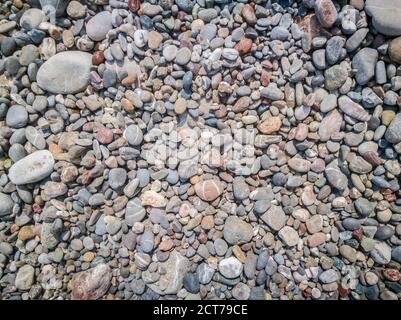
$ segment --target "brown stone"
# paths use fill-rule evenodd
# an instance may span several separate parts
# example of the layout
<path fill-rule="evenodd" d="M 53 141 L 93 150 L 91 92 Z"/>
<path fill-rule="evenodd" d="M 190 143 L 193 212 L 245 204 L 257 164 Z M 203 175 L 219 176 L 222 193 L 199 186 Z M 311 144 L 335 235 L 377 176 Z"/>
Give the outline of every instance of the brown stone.
<path fill-rule="evenodd" d="M 140 9 L 141 3 L 139 0 L 128 0 L 128 6 L 129 10 L 133 12 L 137 12 Z"/>
<path fill-rule="evenodd" d="M 203 229 L 208 230 L 212 229 L 214 226 L 214 219 L 212 215 L 208 215 L 202 218 L 201 225 Z"/>
<path fill-rule="evenodd" d="M 307 241 L 310 248 L 311 247 L 316 247 L 324 243 L 325 243 L 326 239 L 326 235 L 324 233 L 320 232 L 318 233 L 316 233 L 308 237 Z"/>
<path fill-rule="evenodd" d="M 121 101 L 121 105 L 125 111 L 126 111 L 130 113 L 134 112 L 134 107 L 133 103 L 129 100 L 125 98 L 124 97 Z"/>
<path fill-rule="evenodd" d="M 26 225 L 28 226 L 24 226 L 19 230 L 18 237 L 19 240 L 25 241 L 34 237 L 35 237 L 34 226 L 32 225 Z"/>
<path fill-rule="evenodd" d="M 96 139 L 102 144 L 108 144 L 112 142 L 113 140 L 113 133 L 111 129 L 105 127 L 101 127 L 98 131 L 96 135 Z"/>
<path fill-rule="evenodd" d="M 241 54 L 245 54 L 251 51 L 252 45 L 252 40 L 248 38 L 242 37 L 239 42 L 236 44 L 234 48 Z"/>
<path fill-rule="evenodd" d="M 77 177 L 78 177 L 79 173 L 77 167 L 70 165 L 71 166 L 64 167 L 61 174 L 61 180 L 64 182 L 74 182 Z"/>
<path fill-rule="evenodd" d="M 401 64 L 401 37 L 397 37 L 390 42 L 388 49 L 389 55 L 391 60 L 396 63 L 399 64 Z"/>
<path fill-rule="evenodd" d="M 340 284 L 339 283 L 338 290 L 340 297 L 345 298 L 349 295 L 350 290 L 344 287 Z"/>
<path fill-rule="evenodd" d="M 264 134 L 271 134 L 278 131 L 280 128 L 282 123 L 280 117 L 276 116 L 272 117 L 270 117 L 268 118 L 258 125 L 258 130 Z"/>
<path fill-rule="evenodd" d="M 319 134 L 320 140 L 324 142 L 329 140 L 332 135 L 337 133 L 340 132 L 341 127 L 343 119 L 342 115 L 336 110 L 333 110 L 324 117 L 319 127 Z"/>
<path fill-rule="evenodd" d="M 105 59 L 103 51 L 97 51 L 93 53 L 92 58 L 92 64 L 94 65 L 98 65 L 104 62 Z"/>
<path fill-rule="evenodd" d="M 392 269 L 388 268 L 390 269 L 384 269 L 383 272 L 383 276 L 388 280 L 395 282 L 397 282 L 401 280 L 401 272 L 396 269 Z"/>
<path fill-rule="evenodd" d="M 167 203 L 167 202 L 166 198 L 162 195 L 152 190 L 148 190 L 143 193 L 140 197 L 142 204 L 142 205 L 146 206 L 157 207 L 165 207 Z"/>
<path fill-rule="evenodd" d="M 112 274 L 110 267 L 106 264 L 101 263 L 95 267 L 85 271 L 81 272 L 72 278 L 70 285 L 72 289 L 71 300 L 95 300 L 100 298 L 106 294 L 111 284 Z"/>
<path fill-rule="evenodd" d="M 247 4 L 246 4 L 244 5 L 243 5 L 241 13 L 243 17 L 248 24 L 252 25 L 256 24 L 257 20 L 254 9 L 251 5 Z"/>
<path fill-rule="evenodd" d="M 295 139 L 298 141 L 302 141 L 306 139 L 308 134 L 308 125 L 303 123 L 300 123 L 295 130 Z"/>
<path fill-rule="evenodd" d="M 363 158 L 372 165 L 375 166 L 381 165 L 384 161 L 376 152 L 372 151 L 368 151 L 363 154 Z"/>
<path fill-rule="evenodd" d="M 290 168 L 297 172 L 301 173 L 305 173 L 309 171 L 310 169 L 310 165 L 311 165 L 309 161 L 304 159 L 298 158 L 292 158 L 288 160 L 288 164 Z"/>
<path fill-rule="evenodd" d="M 173 240 L 169 238 L 169 239 L 164 240 L 160 243 L 159 248 L 162 251 L 167 251 L 171 250 L 171 249 L 174 245 L 174 244 Z"/>
<path fill-rule="evenodd" d="M 148 37 L 148 45 L 150 49 L 154 50 L 158 48 L 160 48 L 159 47 L 163 40 L 163 37 L 159 32 L 155 31 L 150 31 Z"/>
<path fill-rule="evenodd" d="M 205 201 L 213 201 L 219 197 L 222 193 L 224 188 L 223 183 L 217 180 L 205 180 L 207 181 L 202 181 L 195 184 L 194 189 L 198 197 Z"/>
<path fill-rule="evenodd" d="M 64 183 L 60 182 L 47 181 L 45 185 L 43 191 L 47 198 L 55 198 L 62 195 L 66 194 L 68 190 L 68 188 Z"/>
<path fill-rule="evenodd" d="M 83 260 L 86 262 L 90 262 L 94 259 L 95 255 L 93 252 L 87 251 L 89 252 L 86 252 L 83 256 Z"/>

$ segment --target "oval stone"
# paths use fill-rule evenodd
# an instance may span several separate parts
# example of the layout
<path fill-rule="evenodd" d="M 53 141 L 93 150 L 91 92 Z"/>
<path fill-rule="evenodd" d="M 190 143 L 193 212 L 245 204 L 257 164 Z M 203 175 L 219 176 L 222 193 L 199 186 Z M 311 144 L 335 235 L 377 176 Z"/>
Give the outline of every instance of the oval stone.
<path fill-rule="evenodd" d="M 202 200 L 207 201 L 212 201 L 219 197 L 223 191 L 223 185 L 220 181 L 214 180 L 205 180 L 207 181 L 202 181 L 197 183 L 194 187 L 196 193 Z"/>
<path fill-rule="evenodd" d="M 112 277 L 112 273 L 110 267 L 107 265 L 102 263 L 93 268 L 89 269 L 80 273 L 73 278 L 71 282 L 72 289 L 71 300 L 95 300 L 101 298 L 108 290 L 110 286 Z"/>
<path fill-rule="evenodd" d="M 41 150 L 33 153 L 25 157 L 17 162 L 10 168 L 9 173 L 9 177 L 12 182 L 17 185 L 23 184 L 34 183 L 40 181 L 50 175 L 53 170 L 53 167 L 55 163 L 53 156 L 48 150 Z"/>
<path fill-rule="evenodd" d="M 92 40 L 97 41 L 101 41 L 106 38 L 107 33 L 113 28 L 112 23 L 112 15 L 110 12 L 106 11 L 102 11 L 89 20 L 86 26 L 86 30 L 87 34 Z"/>
<path fill-rule="evenodd" d="M 51 92 L 51 93 L 64 94 L 76 93 L 84 90 L 87 86 L 89 82 L 90 70 L 92 63 L 92 55 L 86 52 L 74 51 L 70 51 L 66 52 L 62 52 L 55 55 L 45 62 L 38 71 L 37 78 L 37 83 L 41 89 Z"/>

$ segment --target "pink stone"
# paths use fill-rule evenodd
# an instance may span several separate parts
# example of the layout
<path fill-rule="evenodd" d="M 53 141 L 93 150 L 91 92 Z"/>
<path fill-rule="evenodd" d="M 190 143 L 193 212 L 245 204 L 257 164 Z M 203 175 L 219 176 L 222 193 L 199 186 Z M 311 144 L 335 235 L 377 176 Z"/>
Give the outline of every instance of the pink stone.
<path fill-rule="evenodd" d="M 71 296 L 71 300 L 95 300 L 101 298 L 105 294 L 106 294 L 110 286 L 112 277 L 112 273 L 110 267 L 105 264 L 100 264 L 95 267 L 85 271 L 81 272 L 72 279 L 71 282 L 72 291 Z"/>
<path fill-rule="evenodd" d="M 320 140 L 324 142 L 329 140 L 332 135 L 339 132 L 340 131 L 343 119 L 341 115 L 337 110 L 333 110 L 328 114 L 324 117 L 319 127 L 319 136 Z"/>
<path fill-rule="evenodd" d="M 108 144 L 112 142 L 113 140 L 113 133 L 111 129 L 104 127 L 103 127 L 98 130 L 96 137 L 99 142 L 103 144 Z"/>
<path fill-rule="evenodd" d="M 207 181 L 202 181 L 195 184 L 194 189 L 198 197 L 205 201 L 212 201 L 219 197 L 222 193 L 224 188 L 222 182 L 221 182 L 217 180 L 205 180 Z"/>
<path fill-rule="evenodd" d="M 303 123 L 299 123 L 295 131 L 295 139 L 298 141 L 302 141 L 306 139 L 308 134 L 308 125 Z"/>
<path fill-rule="evenodd" d="M 315 247 L 319 246 L 324 243 L 325 243 L 326 239 L 326 235 L 324 233 L 320 232 L 318 233 L 316 233 L 308 237 L 307 241 L 310 248 L 311 247 Z"/>
<path fill-rule="evenodd" d="M 62 195 L 66 194 L 68 190 L 67 186 L 63 183 L 62 182 L 58 183 L 59 182 L 47 181 L 44 187 L 44 194 L 49 198 L 55 198 Z"/>
<path fill-rule="evenodd" d="M 332 1 L 330 0 L 316 0 L 315 5 L 315 13 L 321 25 L 325 28 L 330 28 L 333 26 L 337 19 L 338 14 L 334 5 Z"/>

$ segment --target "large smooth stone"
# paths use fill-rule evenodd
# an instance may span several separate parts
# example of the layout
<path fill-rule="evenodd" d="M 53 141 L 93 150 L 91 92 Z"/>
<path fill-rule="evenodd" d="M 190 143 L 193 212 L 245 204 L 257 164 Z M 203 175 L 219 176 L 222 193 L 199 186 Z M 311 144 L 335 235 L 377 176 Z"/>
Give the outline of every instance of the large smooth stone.
<path fill-rule="evenodd" d="M 401 0 L 366 0 L 365 7 L 366 13 L 372 17 L 372 23 L 376 30 L 385 35 L 394 36 L 401 35 Z"/>
<path fill-rule="evenodd" d="M 89 20 L 86 26 L 86 30 L 87 34 L 92 40 L 97 41 L 101 41 L 106 38 L 107 33 L 113 28 L 112 23 L 112 17 L 111 13 L 107 11 L 104 11 L 97 14 L 92 18 Z"/>
<path fill-rule="evenodd" d="M 52 57 L 43 64 L 38 71 L 37 78 L 37 82 L 41 89 L 54 93 L 61 94 L 70 94 L 83 91 L 89 83 L 90 74 L 90 70 L 92 63 L 92 55 L 88 53 L 77 51 L 68 51 L 59 53 Z"/>
<path fill-rule="evenodd" d="M 187 258 L 183 256 L 179 253 L 174 250 L 170 254 L 168 260 L 160 264 L 166 272 L 166 273 L 160 276 L 159 280 L 153 283 L 148 285 L 151 289 L 157 293 L 162 295 L 169 294 L 175 294 L 182 288 L 183 284 L 183 280 L 185 275 L 189 269 L 189 262 Z"/>
<path fill-rule="evenodd" d="M 91 269 L 81 272 L 74 277 L 71 282 L 72 291 L 71 296 L 71 300 L 95 300 L 101 298 L 105 294 L 106 294 L 111 284 L 112 274 L 110 267 L 106 264 L 102 263 Z"/>
<path fill-rule="evenodd" d="M 358 84 L 363 85 L 367 84 L 375 75 L 375 69 L 376 63 L 378 59 L 378 53 L 375 49 L 369 48 L 363 48 L 353 57 L 352 64 L 353 69 L 356 69 L 357 71 L 355 75 L 355 78 Z"/>
<path fill-rule="evenodd" d="M 363 107 L 356 103 L 346 96 L 341 96 L 338 100 L 339 108 L 346 114 L 352 117 L 361 121 L 367 121 L 371 118 L 369 114 Z"/>
<path fill-rule="evenodd" d="M 198 197 L 205 201 L 213 201 L 219 197 L 222 193 L 224 189 L 223 185 L 220 181 L 216 180 L 205 180 L 207 181 L 202 181 L 195 184 L 194 189 Z"/>
<path fill-rule="evenodd" d="M 17 162 L 10 168 L 9 173 L 9 177 L 12 182 L 17 185 L 23 184 L 34 183 L 40 181 L 48 176 L 52 173 L 55 162 L 52 154 L 47 150 L 41 150 L 33 153 L 25 157 Z"/>

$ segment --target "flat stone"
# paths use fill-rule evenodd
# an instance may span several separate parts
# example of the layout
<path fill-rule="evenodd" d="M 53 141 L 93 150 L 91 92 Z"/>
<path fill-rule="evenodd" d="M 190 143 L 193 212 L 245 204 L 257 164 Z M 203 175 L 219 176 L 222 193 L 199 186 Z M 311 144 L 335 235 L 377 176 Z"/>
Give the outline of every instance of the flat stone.
<path fill-rule="evenodd" d="M 225 277 L 231 279 L 239 277 L 242 272 L 243 268 L 242 264 L 237 258 L 233 257 L 229 257 L 224 259 L 219 262 L 219 272 Z"/>
<path fill-rule="evenodd" d="M 369 114 L 363 107 L 356 103 L 346 96 L 341 96 L 338 100 L 339 108 L 346 114 L 358 120 L 363 121 L 367 121 L 371 118 Z"/>
<path fill-rule="evenodd" d="M 140 198 L 143 206 L 149 206 L 158 208 L 161 207 L 165 207 L 167 204 L 167 199 L 162 195 L 152 190 L 148 190 L 141 194 Z"/>
<path fill-rule="evenodd" d="M 224 238 L 229 244 L 234 245 L 241 244 L 249 242 L 252 238 L 253 234 L 253 230 L 252 226 L 239 218 L 234 216 L 231 216 L 226 219 L 224 226 Z"/>
<path fill-rule="evenodd" d="M 39 9 L 35 8 L 31 8 L 31 9 L 26 10 L 21 17 L 20 21 L 19 23 L 21 27 L 27 30 L 29 30 L 36 29 L 40 24 L 42 22 L 45 20 L 45 15 L 43 11 Z"/>
<path fill-rule="evenodd" d="M 386 131 L 385 135 L 385 139 L 389 142 L 395 144 L 401 142 L 401 112 L 399 112 L 391 122 Z"/>
<path fill-rule="evenodd" d="M 44 90 L 54 93 L 65 94 L 76 93 L 84 90 L 87 86 L 89 84 L 90 70 L 92 63 L 92 55 L 86 52 L 74 51 L 67 51 L 65 52 L 61 52 L 53 56 L 40 67 L 37 74 L 37 81 L 39 86 Z"/>
<path fill-rule="evenodd" d="M 292 158 L 288 160 L 288 164 L 290 168 L 297 172 L 301 173 L 305 173 L 309 171 L 310 169 L 311 164 L 309 161 L 299 158 Z"/>
<path fill-rule="evenodd" d="M 355 55 L 352 60 L 352 67 L 357 70 L 356 75 L 355 73 L 355 78 L 358 84 L 362 85 L 367 84 L 369 80 L 373 78 L 375 74 L 375 68 L 377 61 L 378 57 L 378 53 L 375 49 L 369 48 L 364 48 L 359 51 Z"/>
<path fill-rule="evenodd" d="M 264 134 L 271 134 L 278 131 L 280 128 L 282 123 L 280 117 L 269 117 L 258 125 L 258 130 Z"/>
<path fill-rule="evenodd" d="M 175 294 L 182 288 L 183 284 L 183 280 L 185 275 L 189 269 L 189 262 L 187 258 L 182 256 L 181 254 L 174 250 L 170 254 L 168 260 L 160 264 L 160 267 L 166 271 L 165 274 L 160 277 L 159 280 L 154 283 L 148 285 L 152 290 L 159 294 L 164 295 Z"/>
<path fill-rule="evenodd" d="M 332 136 L 340 132 L 343 119 L 341 115 L 337 110 L 333 110 L 324 117 L 319 127 L 319 131 L 318 132 L 320 140 L 324 142 L 324 141 L 328 141 L 331 137 Z"/>
<path fill-rule="evenodd" d="M 269 227 L 275 231 L 279 231 L 285 224 L 287 220 L 287 216 L 285 214 L 283 210 L 280 206 L 272 205 L 270 209 L 264 214 L 260 217 L 262 221 L 266 223 Z"/>
<path fill-rule="evenodd" d="M 289 226 L 284 226 L 278 233 L 279 236 L 287 246 L 291 247 L 297 245 L 299 240 L 299 236 L 296 230 Z"/>
<path fill-rule="evenodd" d="M 334 24 L 336 22 L 337 18 L 338 15 L 335 7 L 332 1 L 330 0 L 316 0 L 314 6 L 316 16 L 321 25 L 325 28 L 331 28 Z"/>
<path fill-rule="evenodd" d="M 40 181 L 48 176 L 52 173 L 55 162 L 53 156 L 49 151 L 45 150 L 41 150 L 33 153 L 20 160 L 11 167 L 9 171 L 9 177 L 12 182 L 17 185 L 21 184 L 25 184 L 32 183 Z"/>
<path fill-rule="evenodd" d="M 6 216 L 12 213 L 13 205 L 14 207 L 14 202 L 10 196 L 1 192 L 0 193 L 0 217 L 5 216 Z"/>
<path fill-rule="evenodd" d="M 346 176 L 341 172 L 339 168 L 331 167 L 327 167 L 325 170 L 325 175 L 330 185 L 339 190 L 342 191 L 346 189 L 348 185 L 348 180 Z"/>
<path fill-rule="evenodd" d="M 194 189 L 198 197 L 205 201 L 213 201 L 219 197 L 222 194 L 223 190 L 223 183 L 217 180 L 205 180 L 207 181 L 202 181 L 195 184 Z"/>
<path fill-rule="evenodd" d="M 19 268 L 15 280 L 15 287 L 19 290 L 29 290 L 33 284 L 34 283 L 35 275 L 35 270 L 32 266 L 27 264 Z"/>
<path fill-rule="evenodd" d="M 126 140 L 127 140 L 129 144 L 133 146 L 137 146 L 141 144 L 143 140 L 143 135 L 142 131 L 137 125 L 133 124 L 126 128 L 123 135 Z"/>
<path fill-rule="evenodd" d="M 388 264 L 391 260 L 391 247 L 387 244 L 384 242 L 380 242 L 376 244 L 371 252 L 371 256 L 374 261 L 378 264 L 380 265 L 384 265 Z"/>
<path fill-rule="evenodd" d="M 376 30 L 385 35 L 390 36 L 396 36 L 401 35 L 401 27 L 399 23 L 401 16 L 401 0 L 389 0 L 385 1 L 377 0 L 366 0 L 365 6 L 365 10 L 368 15 L 372 17 L 373 26 L 374 26 Z"/>
<path fill-rule="evenodd" d="M 112 21 L 112 14 L 107 11 L 103 11 L 97 14 L 88 21 L 86 25 L 86 32 L 87 34 L 92 40 L 97 41 L 101 41 L 105 39 L 108 32 L 113 28 Z"/>
<path fill-rule="evenodd" d="M 28 122 L 29 118 L 28 117 L 28 113 L 25 107 L 21 105 L 13 105 L 8 109 L 6 117 L 6 123 L 9 127 L 17 129 L 20 128 L 25 127 Z"/>
<path fill-rule="evenodd" d="M 104 296 L 107 292 L 111 284 L 112 274 L 110 267 L 106 264 L 102 263 L 95 267 L 79 273 L 72 278 L 71 283 L 72 290 L 71 295 L 71 300 L 95 300 L 100 298 Z"/>

